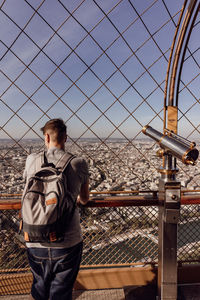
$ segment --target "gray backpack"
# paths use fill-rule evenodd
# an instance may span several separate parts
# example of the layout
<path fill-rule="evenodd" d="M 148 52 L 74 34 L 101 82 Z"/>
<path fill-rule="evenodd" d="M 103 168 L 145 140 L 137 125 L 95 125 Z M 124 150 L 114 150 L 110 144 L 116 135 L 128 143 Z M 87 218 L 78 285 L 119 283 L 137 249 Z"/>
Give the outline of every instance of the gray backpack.
<path fill-rule="evenodd" d="M 66 228 L 72 217 L 76 206 L 76 201 L 74 201 L 70 193 L 66 190 L 67 184 L 67 179 L 64 172 L 66 169 L 69 163 L 74 157 L 72 154 L 66 153 L 59 160 L 55 166 L 53 163 L 48 163 L 45 152 L 41 152 L 36 159 L 36 173 L 31 177 L 29 179 L 25 187 L 22 199 L 21 210 L 21 214 L 20 231 L 24 231 L 24 240 L 27 242 L 57 242 L 63 240 Z"/>

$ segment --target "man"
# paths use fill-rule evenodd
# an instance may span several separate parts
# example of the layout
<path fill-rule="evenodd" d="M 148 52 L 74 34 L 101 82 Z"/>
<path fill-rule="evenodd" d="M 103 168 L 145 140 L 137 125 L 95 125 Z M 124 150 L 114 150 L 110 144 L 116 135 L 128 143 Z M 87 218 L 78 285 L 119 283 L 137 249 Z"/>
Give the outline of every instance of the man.
<path fill-rule="evenodd" d="M 63 242 L 43 243 L 26 243 L 29 262 L 33 276 L 33 280 L 31 292 L 31 299 L 40 300 L 72 300 L 72 289 L 77 276 L 80 265 L 82 252 L 82 237 L 78 207 L 77 206 L 70 222 L 67 226 L 65 236 Z M 66 173 L 68 184 L 67 188 L 78 204 L 86 204 L 89 198 L 88 167 L 84 159 L 74 157 L 70 162 L 65 171 Z M 44 127 L 41 129 L 44 135 L 45 143 L 47 150 L 46 155 L 48 163 L 56 164 L 56 163 L 64 153 L 65 149 L 65 144 L 67 137 L 65 123 L 60 119 L 52 119 L 46 123 Z M 35 159 L 38 154 L 34 153 L 28 156 L 26 162 L 24 177 L 26 180 L 36 172 L 36 166 Z"/>

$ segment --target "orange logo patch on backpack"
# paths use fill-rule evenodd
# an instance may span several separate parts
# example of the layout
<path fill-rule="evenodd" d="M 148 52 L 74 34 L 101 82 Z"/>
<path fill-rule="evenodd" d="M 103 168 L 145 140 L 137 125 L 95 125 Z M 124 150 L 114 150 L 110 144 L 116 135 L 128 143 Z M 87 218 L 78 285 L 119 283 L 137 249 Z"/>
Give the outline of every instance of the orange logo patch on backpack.
<path fill-rule="evenodd" d="M 46 200 L 46 205 L 58 204 L 57 203 L 57 198 L 53 197 L 55 198 L 53 198 Z"/>

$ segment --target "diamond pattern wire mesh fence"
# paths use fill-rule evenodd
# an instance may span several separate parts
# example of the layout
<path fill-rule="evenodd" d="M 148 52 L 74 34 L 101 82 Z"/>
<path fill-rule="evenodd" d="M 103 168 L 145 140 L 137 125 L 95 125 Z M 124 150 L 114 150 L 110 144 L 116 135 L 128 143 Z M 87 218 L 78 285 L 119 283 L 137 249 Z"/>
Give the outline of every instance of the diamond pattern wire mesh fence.
<path fill-rule="evenodd" d="M 124 208 L 120 207 L 96 209 L 94 210 L 88 209 L 89 216 L 84 217 L 85 211 L 83 212 L 82 219 L 82 225 L 84 229 L 85 248 L 83 258 L 83 264 L 89 265 L 91 264 L 95 265 L 102 264 L 128 264 L 136 262 L 155 262 L 157 258 L 157 209 L 154 207 L 149 208 L 141 207 L 128 207 Z M 91 222 L 90 226 L 87 224 Z"/>
<path fill-rule="evenodd" d="M 88 265 L 127 264 L 137 262 L 153 262 L 157 261 L 157 209 L 154 207 L 149 208 L 140 207 L 136 208 L 130 207 L 124 208 L 119 207 L 115 208 L 86 208 L 81 211 L 81 222 L 84 239 L 84 248 L 82 261 L 82 265 Z M 26 254 L 23 238 L 17 233 L 19 220 L 18 217 L 18 211 L 1 211 L 2 228 L 1 241 L 2 245 L 0 254 L 1 262 L 1 270 L 18 269 L 28 268 L 28 264 Z"/>
<path fill-rule="evenodd" d="M 158 262 L 158 207 L 110 207 L 108 208 L 86 208 L 81 210 L 81 223 L 84 239 L 84 248 L 82 262 L 82 266 L 107 265 L 139 263 L 145 264 Z M 23 238 L 18 234 L 19 218 L 19 212 L 14 210 L 3 210 L 1 213 L 1 231 L 0 268 L 0 272 L 4 273 L 13 270 L 23 270 L 29 269 Z M 189 262 L 193 263 L 199 261 L 199 219 L 200 211 L 198 205 L 183 205 L 181 208 L 181 219 L 178 226 L 178 262 Z"/>
<path fill-rule="evenodd" d="M 1 194 L 18 194 L 22 192 L 24 184 L 22 174 L 27 154 L 44 149 L 43 138 L 39 130 L 49 118 L 62 117 L 68 128 L 68 138 L 67 149 L 86 158 L 90 168 L 90 187 L 92 191 L 115 190 L 157 190 L 159 175 L 157 170 L 162 162 L 156 156 L 157 144 L 145 139 L 140 130 L 147 123 L 162 131 L 163 125 L 163 104 L 165 85 L 165 80 L 171 45 L 184 1 L 130 1 L 126 0 L 110 1 L 81 0 L 73 1 L 44 1 L 20 0 L 15 4 L 10 0 L 0 0 L 0 7 L 0 56 L 0 113 L 0 161 L 1 175 L 0 188 Z M 126 208 L 89 208 L 82 211 L 82 224 L 86 243 L 83 258 L 83 264 L 105 264 L 105 251 L 107 252 L 106 263 L 154 262 L 157 258 L 157 207 Z M 180 134 L 187 138 L 199 141 L 199 42 L 199 13 L 194 25 L 185 56 L 180 80 L 179 95 L 178 120 Z M 23 258 L 24 249 L 16 234 L 18 211 L 1 211 L 1 268 L 23 268 L 28 265 Z M 198 222 L 199 218 L 198 206 L 182 206 L 179 230 L 179 260 L 198 260 L 199 254 Z M 199 161 L 195 167 L 187 167 L 178 162 L 179 171 L 177 176 L 183 188 L 198 190 L 200 184 Z M 19 258 L 19 265 L 15 266 L 14 256 Z M 9 239 L 16 241 L 8 247 Z"/>

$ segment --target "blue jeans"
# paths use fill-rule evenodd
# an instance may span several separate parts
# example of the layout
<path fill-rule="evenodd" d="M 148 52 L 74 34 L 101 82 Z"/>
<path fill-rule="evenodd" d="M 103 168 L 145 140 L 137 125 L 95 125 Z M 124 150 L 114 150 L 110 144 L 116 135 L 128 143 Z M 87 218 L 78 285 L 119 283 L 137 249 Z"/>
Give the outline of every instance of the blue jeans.
<path fill-rule="evenodd" d="M 61 249 L 51 248 L 28 248 L 27 250 L 30 267 L 33 275 L 33 280 L 31 292 L 32 297 L 36 300 L 71 300 L 73 287 L 79 270 L 81 260 L 83 244 L 82 242 L 70 248 Z"/>

